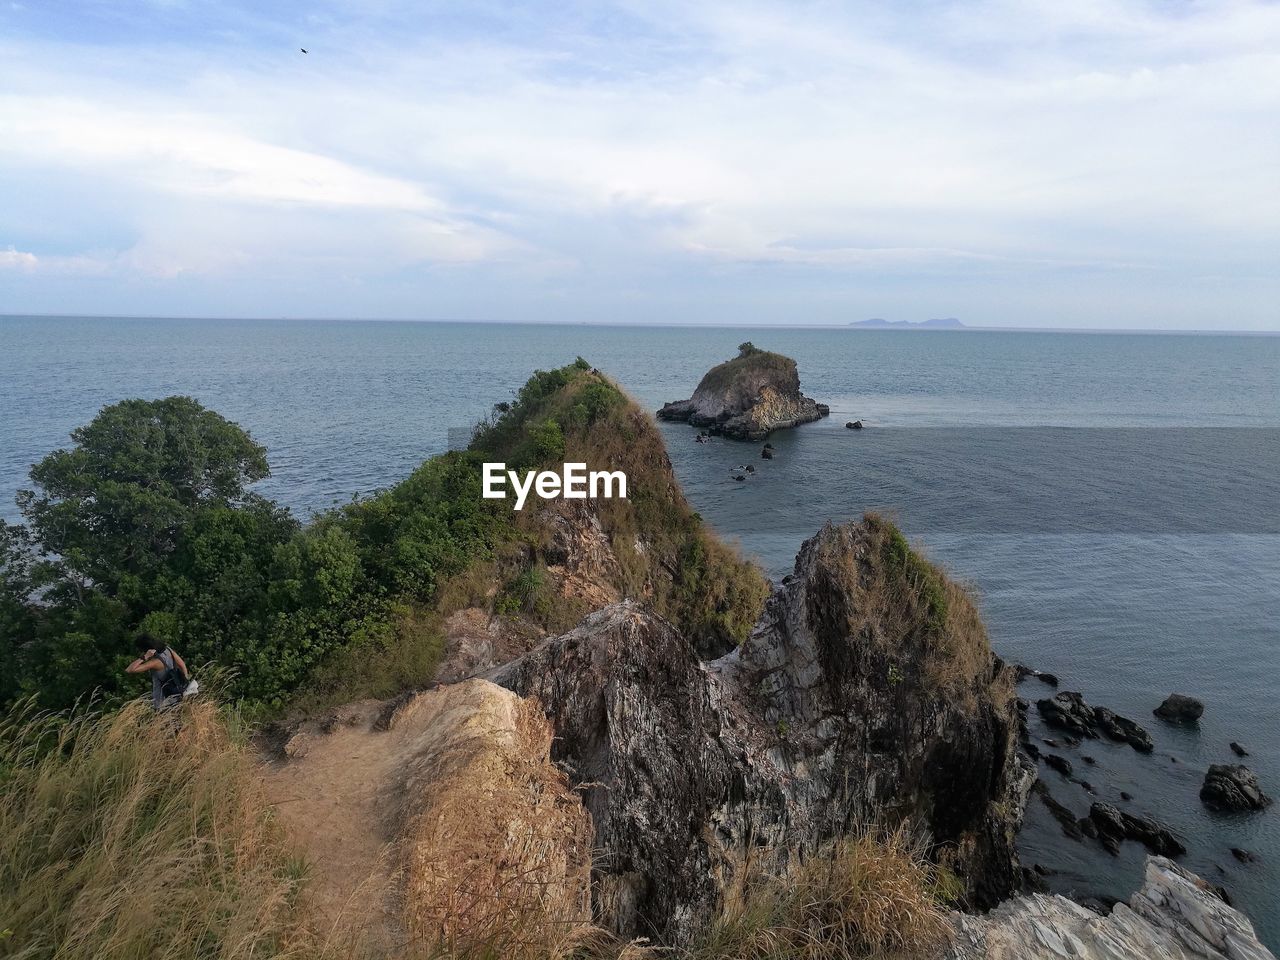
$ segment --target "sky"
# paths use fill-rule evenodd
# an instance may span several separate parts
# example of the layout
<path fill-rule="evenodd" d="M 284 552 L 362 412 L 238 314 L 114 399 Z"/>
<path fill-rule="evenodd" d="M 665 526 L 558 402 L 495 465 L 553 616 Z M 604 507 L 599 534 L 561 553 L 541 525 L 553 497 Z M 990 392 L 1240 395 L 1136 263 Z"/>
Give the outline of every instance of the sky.
<path fill-rule="evenodd" d="M 0 0 L 0 313 L 839 325 L 876 316 L 900 321 L 954 316 L 971 325 L 1280 331 L 1280 2 L 1176 0 L 907 0 L 886 4 L 683 0 L 499 3 L 146 0 Z"/>

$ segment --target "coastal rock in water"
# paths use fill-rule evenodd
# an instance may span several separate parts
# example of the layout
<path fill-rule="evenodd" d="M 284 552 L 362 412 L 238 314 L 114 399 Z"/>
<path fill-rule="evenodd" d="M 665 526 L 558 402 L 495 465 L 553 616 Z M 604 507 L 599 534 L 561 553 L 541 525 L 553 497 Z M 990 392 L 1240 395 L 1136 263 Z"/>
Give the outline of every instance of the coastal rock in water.
<path fill-rule="evenodd" d="M 1064 776 L 1069 777 L 1072 772 L 1072 766 L 1069 760 L 1059 755 L 1053 754 L 1046 754 L 1042 757 L 1046 765 L 1056 770 Z"/>
<path fill-rule="evenodd" d="M 1199 794 L 1204 804 L 1212 809 L 1231 811 L 1261 810 L 1271 804 L 1272 799 L 1263 792 L 1255 774 L 1244 765 L 1210 765 Z"/>
<path fill-rule="evenodd" d="M 667 404 L 656 413 L 659 419 L 688 422 L 738 440 L 759 441 L 772 431 L 816 420 L 827 414 L 824 406 L 802 395 L 795 361 L 776 353 L 760 350 L 748 342 L 739 347 L 739 356 L 713 368 L 703 377 L 690 399 Z"/>
<path fill-rule="evenodd" d="M 1101 915 L 1061 896 L 1035 895 L 1013 899 L 984 916 L 957 914 L 952 918 L 955 935 L 946 960 L 1156 960 L 1275 960 L 1274 956 L 1257 938 L 1248 919 L 1224 902 L 1208 883 L 1163 857 L 1148 857 L 1143 887 L 1125 903 L 1117 903 L 1108 915 Z"/>
<path fill-rule="evenodd" d="M 1174 722 L 1192 722 L 1197 720 L 1203 715 L 1204 707 L 1201 701 L 1193 697 L 1177 693 L 1172 693 L 1153 712 L 1157 717 Z"/>
<path fill-rule="evenodd" d="M 1079 692 L 1063 691 L 1050 698 L 1037 701 L 1037 709 L 1046 723 L 1081 737 L 1096 738 L 1104 734 L 1112 740 L 1128 743 L 1141 752 L 1152 752 L 1154 744 L 1148 732 L 1135 722 L 1119 715 L 1104 707 L 1090 707 Z"/>
<path fill-rule="evenodd" d="M 1143 843 L 1154 853 L 1167 857 L 1180 856 L 1187 852 L 1184 846 L 1170 830 L 1148 817 L 1137 817 L 1104 802 L 1096 802 L 1091 806 L 1089 818 L 1097 828 L 1098 838 L 1111 853 L 1116 854 L 1122 841 L 1129 839 Z"/>
<path fill-rule="evenodd" d="M 1249 756 L 1249 752 L 1243 745 L 1233 740 L 1229 745 L 1232 752 L 1241 757 Z"/>
<path fill-rule="evenodd" d="M 705 665 L 673 626 L 632 602 L 612 605 L 491 675 L 495 682 L 541 702 L 557 734 L 553 754 L 580 789 L 595 826 L 597 918 L 619 933 L 669 944 L 688 943 L 699 916 L 720 904 L 749 859 L 803 857 L 871 814 L 891 822 L 908 818 L 925 829 L 964 885 L 967 904 L 990 908 L 1021 884 L 1013 839 L 1035 771 L 1016 752 L 1016 711 L 1010 671 L 992 654 L 976 612 L 962 592 L 916 558 L 910 575 L 894 528 L 870 518 L 862 523 L 826 528 L 801 547 L 794 573 L 773 595 L 752 635 L 736 651 Z M 922 588 L 930 577 L 947 610 L 885 600 L 900 590 Z"/>

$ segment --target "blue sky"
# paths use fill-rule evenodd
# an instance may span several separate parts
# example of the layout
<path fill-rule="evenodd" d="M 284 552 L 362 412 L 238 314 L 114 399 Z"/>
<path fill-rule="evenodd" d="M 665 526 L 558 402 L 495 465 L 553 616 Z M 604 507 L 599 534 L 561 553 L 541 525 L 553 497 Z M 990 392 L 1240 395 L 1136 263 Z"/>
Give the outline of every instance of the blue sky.
<path fill-rule="evenodd" d="M 208 3 L 201 0 L 0 0 L 0 312 L 663 322 L 820 323 L 957 316 L 974 325 L 1280 330 L 1280 3 L 1000 0 L 966 3 L 553 2 Z"/>

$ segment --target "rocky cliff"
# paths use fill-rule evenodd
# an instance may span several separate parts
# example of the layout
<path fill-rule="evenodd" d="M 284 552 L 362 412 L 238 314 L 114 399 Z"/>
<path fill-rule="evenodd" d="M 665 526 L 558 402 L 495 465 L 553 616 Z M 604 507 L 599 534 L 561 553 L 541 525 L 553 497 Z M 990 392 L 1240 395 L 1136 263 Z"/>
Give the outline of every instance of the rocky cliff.
<path fill-rule="evenodd" d="M 739 356 L 714 367 L 703 377 L 690 399 L 667 404 L 656 413 L 660 419 L 686 422 L 738 440 L 760 441 L 773 431 L 817 420 L 829 412 L 826 405 L 817 403 L 801 393 L 796 361 L 775 353 L 759 350 L 748 343 L 741 346 Z"/>
<path fill-rule="evenodd" d="M 825 530 L 802 547 L 794 574 L 773 597 L 749 641 L 722 659 L 705 664 L 674 627 L 633 602 L 612 605 L 588 617 L 580 626 L 490 674 L 490 679 L 543 704 L 556 736 L 553 757 L 577 783 L 596 830 L 595 909 L 597 920 L 624 936 L 647 936 L 661 943 L 684 943 L 718 905 L 750 857 L 771 856 L 776 869 L 863 823 L 910 821 L 930 835 L 934 856 L 960 878 L 969 904 L 989 907 L 1016 888 L 1018 873 L 1012 842 L 1031 775 L 1013 749 L 1017 721 L 1009 672 L 991 653 L 967 598 L 929 567 L 951 605 L 945 612 L 930 607 L 917 582 L 894 565 L 892 527 L 875 519 Z"/>

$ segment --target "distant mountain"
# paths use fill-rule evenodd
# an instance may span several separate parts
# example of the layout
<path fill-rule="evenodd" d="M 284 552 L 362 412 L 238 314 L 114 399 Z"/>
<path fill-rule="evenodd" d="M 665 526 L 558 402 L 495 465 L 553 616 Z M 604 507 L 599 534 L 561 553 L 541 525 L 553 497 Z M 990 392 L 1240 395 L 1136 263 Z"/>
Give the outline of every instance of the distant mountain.
<path fill-rule="evenodd" d="M 937 318 L 920 321 L 896 321 L 879 318 L 873 318 L 867 320 L 851 322 L 849 325 L 854 327 L 869 328 L 926 329 L 961 329 L 966 326 L 957 318 Z"/>

